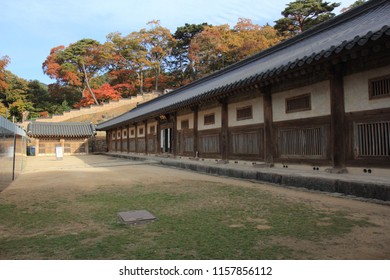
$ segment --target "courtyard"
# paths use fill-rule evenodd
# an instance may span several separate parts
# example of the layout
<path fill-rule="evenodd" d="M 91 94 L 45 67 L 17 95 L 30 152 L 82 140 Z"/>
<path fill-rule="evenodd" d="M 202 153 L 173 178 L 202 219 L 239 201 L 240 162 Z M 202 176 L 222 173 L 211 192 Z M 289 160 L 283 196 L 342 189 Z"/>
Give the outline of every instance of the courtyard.
<path fill-rule="evenodd" d="M 152 161 L 134 161 L 102 155 L 69 156 L 57 161 L 54 157 L 29 157 L 25 171 L 7 188 L 0 193 L 0 259 L 375 259 L 390 259 L 390 208 L 388 204 L 380 204 L 320 193 L 223 177 L 212 176 L 160 166 Z M 119 211 L 147 210 L 157 218 L 154 222 L 133 225 L 123 224 L 118 218 Z"/>

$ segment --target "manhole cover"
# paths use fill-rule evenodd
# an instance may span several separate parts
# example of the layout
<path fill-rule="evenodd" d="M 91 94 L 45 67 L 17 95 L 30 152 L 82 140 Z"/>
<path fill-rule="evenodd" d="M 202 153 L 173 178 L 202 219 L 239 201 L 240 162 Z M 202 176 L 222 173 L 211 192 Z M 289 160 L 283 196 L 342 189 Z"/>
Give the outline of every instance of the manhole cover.
<path fill-rule="evenodd" d="M 134 211 L 118 212 L 118 216 L 121 221 L 126 224 L 137 224 L 150 222 L 156 219 L 156 217 L 146 210 L 136 210 Z"/>

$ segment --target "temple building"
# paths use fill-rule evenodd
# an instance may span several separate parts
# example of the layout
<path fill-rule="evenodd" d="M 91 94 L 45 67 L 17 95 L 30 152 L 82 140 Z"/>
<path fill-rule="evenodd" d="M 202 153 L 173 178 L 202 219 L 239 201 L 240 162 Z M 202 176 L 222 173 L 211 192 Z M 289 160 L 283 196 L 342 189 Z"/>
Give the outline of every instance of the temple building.
<path fill-rule="evenodd" d="M 329 171 L 342 172 L 351 167 L 390 167 L 390 1 L 378 0 L 368 2 L 281 43 L 217 72 L 140 105 L 127 113 L 98 125 L 97 129 L 107 132 L 108 152 L 134 153 L 177 156 L 195 158 L 214 158 L 222 161 L 237 160 L 247 160 L 261 162 L 270 166 L 292 163 L 328 167 Z"/>

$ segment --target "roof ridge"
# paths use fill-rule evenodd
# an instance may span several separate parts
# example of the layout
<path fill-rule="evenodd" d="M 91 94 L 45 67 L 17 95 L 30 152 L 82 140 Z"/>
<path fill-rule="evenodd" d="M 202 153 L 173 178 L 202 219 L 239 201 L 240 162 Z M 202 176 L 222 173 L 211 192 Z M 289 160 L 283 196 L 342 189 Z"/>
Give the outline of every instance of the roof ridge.
<path fill-rule="evenodd" d="M 193 87 L 199 84 L 220 76 L 252 62 L 279 51 L 306 39 L 343 22 L 358 16 L 368 10 L 387 2 L 389 0 L 370 0 L 363 4 L 348 11 L 340 14 L 303 32 L 281 42 L 269 48 L 263 50 L 246 58 L 208 75 L 176 89 L 168 93 L 141 104 L 133 109 L 136 109 L 158 101 L 173 95 L 179 94 L 180 92 Z"/>

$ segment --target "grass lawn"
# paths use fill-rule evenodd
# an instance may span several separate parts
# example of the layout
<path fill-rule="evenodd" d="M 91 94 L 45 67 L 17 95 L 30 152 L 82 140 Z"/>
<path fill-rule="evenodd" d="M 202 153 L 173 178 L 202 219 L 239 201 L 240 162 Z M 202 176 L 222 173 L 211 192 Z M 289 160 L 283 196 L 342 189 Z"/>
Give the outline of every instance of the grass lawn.
<path fill-rule="evenodd" d="M 316 255 L 302 247 L 297 248 L 294 244 L 298 242 L 308 244 L 326 245 L 328 241 L 349 233 L 353 228 L 372 226 L 367 220 L 350 216 L 346 213 L 324 209 L 300 202 L 283 199 L 255 187 L 246 187 L 217 183 L 192 181 L 188 180 L 176 183 L 140 184 L 125 186 L 101 186 L 96 189 L 68 193 L 36 194 L 34 199 L 13 204 L 5 198 L 0 198 L 0 259 L 307 259 L 316 258 Z M 117 212 L 146 209 L 156 216 L 158 220 L 147 224 L 132 226 L 122 224 L 117 217 Z"/>

